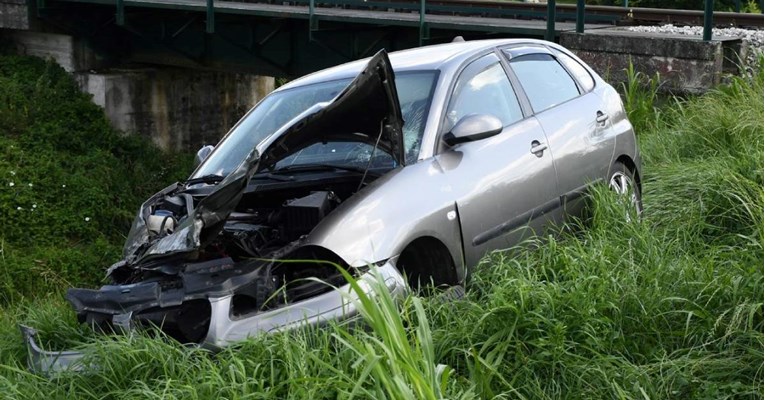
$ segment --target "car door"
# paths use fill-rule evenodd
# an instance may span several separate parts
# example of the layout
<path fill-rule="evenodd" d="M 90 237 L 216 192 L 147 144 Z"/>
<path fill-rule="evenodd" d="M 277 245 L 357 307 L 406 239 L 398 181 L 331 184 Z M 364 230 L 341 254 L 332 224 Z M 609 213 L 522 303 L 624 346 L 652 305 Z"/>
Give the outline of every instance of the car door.
<path fill-rule="evenodd" d="M 512 48 L 502 52 L 509 58 L 511 70 L 517 77 L 532 108 L 547 137 L 549 148 L 553 154 L 559 193 L 564 201 L 566 212 L 578 215 L 581 210 L 581 196 L 589 185 L 597 181 L 606 175 L 614 146 L 613 135 L 609 134 L 610 124 L 601 103 L 601 99 L 593 90 L 595 82 L 589 72 L 575 60 L 562 52 L 554 52 L 545 48 L 537 52 L 514 56 Z M 562 219 L 563 213 L 555 218 Z"/>
<path fill-rule="evenodd" d="M 552 156 L 545 148 L 546 138 L 538 121 L 524 112 L 498 55 L 490 53 L 474 61 L 464 68 L 457 78 L 447 105 L 445 116 L 440 131 L 443 136 L 462 118 L 471 114 L 490 114 L 502 120 L 503 130 L 495 136 L 442 149 L 437 156 L 451 189 L 458 194 L 456 199 L 467 265 L 475 265 L 488 250 L 511 247 L 532 233 L 542 228 L 539 217 L 560 205 L 557 190 Z"/>

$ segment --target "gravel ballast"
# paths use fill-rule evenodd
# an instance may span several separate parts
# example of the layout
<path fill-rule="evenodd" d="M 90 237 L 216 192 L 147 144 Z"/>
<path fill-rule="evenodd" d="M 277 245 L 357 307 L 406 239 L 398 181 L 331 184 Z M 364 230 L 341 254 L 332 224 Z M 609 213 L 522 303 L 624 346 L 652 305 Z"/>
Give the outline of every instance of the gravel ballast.
<path fill-rule="evenodd" d="M 740 37 L 748 44 L 749 50 L 745 62 L 747 69 L 755 67 L 759 56 L 763 54 L 764 38 L 764 34 L 763 30 L 732 28 L 713 28 L 713 37 Z M 703 28 L 699 26 L 675 26 L 670 24 L 659 26 L 637 26 L 628 28 L 628 31 L 648 33 L 666 34 L 696 36 L 702 38 Z"/>

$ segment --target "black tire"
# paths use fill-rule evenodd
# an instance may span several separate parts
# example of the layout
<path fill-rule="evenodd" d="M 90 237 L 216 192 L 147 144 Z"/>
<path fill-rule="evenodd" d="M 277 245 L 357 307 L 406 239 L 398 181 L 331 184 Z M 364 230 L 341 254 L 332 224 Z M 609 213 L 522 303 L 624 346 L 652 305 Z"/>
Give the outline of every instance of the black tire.
<path fill-rule="evenodd" d="M 634 208 L 638 218 L 642 214 L 643 208 L 641 189 L 636 180 L 634 172 L 621 162 L 615 162 L 612 166 L 607 176 L 607 184 L 610 189 L 621 196 L 625 196 L 629 203 Z"/>

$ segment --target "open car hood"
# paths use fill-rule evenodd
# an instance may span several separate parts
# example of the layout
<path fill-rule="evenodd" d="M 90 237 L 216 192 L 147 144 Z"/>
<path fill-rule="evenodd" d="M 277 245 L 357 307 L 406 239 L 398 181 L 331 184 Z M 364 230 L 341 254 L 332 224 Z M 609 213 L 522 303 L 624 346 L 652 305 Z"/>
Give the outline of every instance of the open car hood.
<path fill-rule="evenodd" d="M 258 145 L 235 170 L 230 173 L 205 197 L 194 206 L 191 196 L 185 193 L 187 185 L 180 183 L 169 186 L 148 199 L 141 207 L 134 221 L 123 251 L 124 259 L 110 267 L 108 275 L 128 267 L 150 269 L 172 268 L 165 262 L 171 257 L 181 260 L 195 259 L 199 249 L 203 248 L 220 233 L 227 219 L 237 206 L 252 176 L 260 170 L 273 167 L 279 160 L 313 144 L 330 141 L 348 141 L 369 143 L 390 154 L 398 165 L 404 165 L 405 159 L 402 132 L 403 121 L 392 68 L 386 52 L 382 50 L 372 57 L 358 76 L 332 101 L 315 105 Z M 184 204 L 187 210 L 172 233 L 162 236 L 150 233 L 148 222 L 153 213 L 170 202 Z"/>
<path fill-rule="evenodd" d="M 262 151 L 260 169 L 272 168 L 275 163 L 287 156 L 316 143 L 335 141 L 364 142 L 383 150 L 392 156 L 398 165 L 405 165 L 405 155 L 402 132 L 403 122 L 393 71 L 386 52 L 382 50 L 371 58 L 359 75 L 330 102 L 317 104 L 280 129 L 273 135 L 258 146 Z"/>

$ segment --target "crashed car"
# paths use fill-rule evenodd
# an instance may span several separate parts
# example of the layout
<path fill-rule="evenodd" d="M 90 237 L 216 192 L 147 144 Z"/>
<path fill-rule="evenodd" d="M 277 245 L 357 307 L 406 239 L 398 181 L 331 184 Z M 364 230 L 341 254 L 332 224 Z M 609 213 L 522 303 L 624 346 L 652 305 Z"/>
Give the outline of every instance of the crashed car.
<path fill-rule="evenodd" d="M 608 185 L 640 211 L 640 159 L 634 133 L 617 92 L 573 54 L 558 45 L 545 41 L 511 39 L 451 43 L 375 56 L 315 73 L 284 85 L 263 99 L 213 148 L 200 149 L 198 167 L 187 181 L 168 186 L 142 204 L 124 247 L 124 258 L 108 269 L 109 284 L 97 289 L 70 289 L 66 295 L 80 321 L 106 333 L 155 326 L 179 341 L 215 349 L 260 333 L 346 318 L 356 313 L 348 285 L 337 266 L 359 279 L 377 273 L 394 296 L 407 293 L 407 286 L 426 284 L 442 287 L 461 285 L 482 256 L 491 250 L 511 247 L 534 233 L 582 213 L 586 189 L 601 182 Z M 71 367 L 82 354 L 75 352 L 45 352 L 36 345 L 34 329 L 23 327 L 34 368 L 44 371 Z"/>

